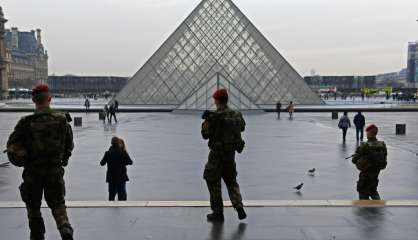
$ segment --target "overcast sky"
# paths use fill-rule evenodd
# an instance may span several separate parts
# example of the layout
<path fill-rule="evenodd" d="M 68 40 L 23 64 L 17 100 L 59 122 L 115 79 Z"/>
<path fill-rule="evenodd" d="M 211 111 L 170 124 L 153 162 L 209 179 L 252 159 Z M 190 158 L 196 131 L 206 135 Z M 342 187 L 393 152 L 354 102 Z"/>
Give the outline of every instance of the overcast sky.
<path fill-rule="evenodd" d="M 406 64 L 408 42 L 418 40 L 418 0 L 234 0 L 238 6 L 273 44 L 302 75 L 309 75 L 314 68 L 321 75 L 335 74 L 373 74 L 401 70 Z M 198 4 L 201 0 L 1 0 L 1 4 L 9 21 L 7 27 L 17 26 L 21 30 L 42 28 L 45 47 L 49 53 L 49 73 L 58 75 L 65 74 L 130 76 L 134 74 Z"/>

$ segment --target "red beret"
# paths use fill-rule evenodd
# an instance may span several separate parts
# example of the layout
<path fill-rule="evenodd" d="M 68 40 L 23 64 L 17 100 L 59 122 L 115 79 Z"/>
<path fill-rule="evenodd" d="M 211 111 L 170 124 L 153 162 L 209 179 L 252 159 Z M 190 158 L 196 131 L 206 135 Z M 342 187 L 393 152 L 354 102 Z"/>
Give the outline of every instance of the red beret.
<path fill-rule="evenodd" d="M 48 85 L 42 84 L 40 84 L 36 86 L 32 89 L 32 96 L 34 96 L 44 93 L 49 93 L 49 89 Z"/>
<path fill-rule="evenodd" d="M 378 129 L 379 128 L 375 125 L 373 124 L 371 125 L 366 128 L 366 132 L 375 132 L 377 135 Z"/>
<path fill-rule="evenodd" d="M 221 89 L 217 90 L 213 95 L 213 98 L 219 100 L 228 100 L 228 94 L 226 89 Z"/>

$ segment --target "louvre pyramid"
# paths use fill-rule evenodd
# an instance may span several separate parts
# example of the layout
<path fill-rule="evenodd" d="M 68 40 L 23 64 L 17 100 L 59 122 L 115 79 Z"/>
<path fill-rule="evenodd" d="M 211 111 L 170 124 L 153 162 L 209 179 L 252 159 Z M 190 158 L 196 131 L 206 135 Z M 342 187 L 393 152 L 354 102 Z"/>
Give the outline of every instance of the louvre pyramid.
<path fill-rule="evenodd" d="M 291 101 L 305 105 L 322 104 L 321 100 L 307 85 L 302 78 L 236 6 L 231 0 L 203 0 L 157 51 L 131 79 L 116 97 L 121 104 L 128 105 L 170 105 L 180 109 L 204 109 L 213 108 L 211 94 L 218 88 L 226 88 L 230 93 L 230 105 L 235 108 L 242 109 L 257 109 L 263 106 L 275 104 L 278 100 L 284 103 Z"/>

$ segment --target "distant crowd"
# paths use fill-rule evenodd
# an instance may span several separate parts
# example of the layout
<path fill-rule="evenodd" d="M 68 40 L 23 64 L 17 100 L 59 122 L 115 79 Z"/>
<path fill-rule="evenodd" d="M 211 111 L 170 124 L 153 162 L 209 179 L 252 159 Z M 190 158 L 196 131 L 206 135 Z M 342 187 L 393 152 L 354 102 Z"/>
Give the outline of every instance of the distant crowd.
<path fill-rule="evenodd" d="M 118 122 L 117 119 L 116 115 L 119 111 L 119 102 L 115 99 L 114 99 L 105 105 L 103 110 L 100 114 L 100 117 L 103 121 L 103 123 L 106 123 L 106 119 L 109 124 L 111 124 L 113 119 L 116 124 Z M 88 97 L 85 98 L 84 106 L 87 114 L 90 110 L 90 108 L 91 104 L 90 101 Z"/>

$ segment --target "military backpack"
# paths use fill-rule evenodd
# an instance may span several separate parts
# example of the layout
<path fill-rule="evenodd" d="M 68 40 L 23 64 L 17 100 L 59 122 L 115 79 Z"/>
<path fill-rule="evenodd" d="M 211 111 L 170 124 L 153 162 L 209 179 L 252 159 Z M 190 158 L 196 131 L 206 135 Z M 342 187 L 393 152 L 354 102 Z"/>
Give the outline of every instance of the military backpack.
<path fill-rule="evenodd" d="M 54 112 L 50 113 L 46 113 L 36 114 L 30 117 L 29 124 L 29 135 L 30 133 L 29 150 L 30 160 L 33 165 L 60 165 L 62 160 L 64 159 L 65 149 L 65 141 L 67 126 L 67 120 L 64 114 Z"/>

